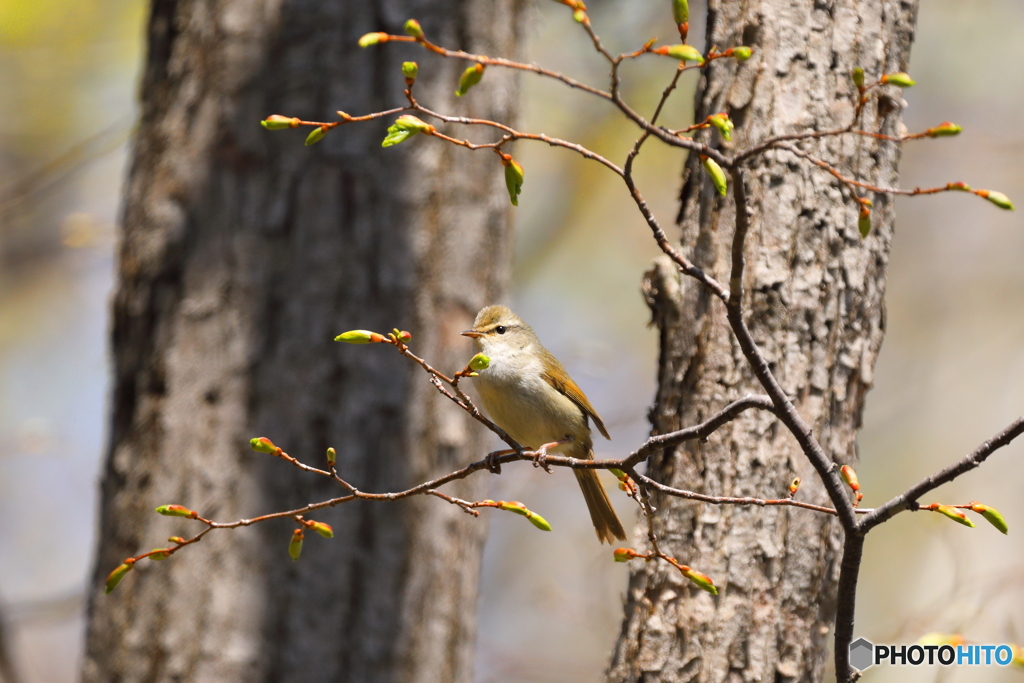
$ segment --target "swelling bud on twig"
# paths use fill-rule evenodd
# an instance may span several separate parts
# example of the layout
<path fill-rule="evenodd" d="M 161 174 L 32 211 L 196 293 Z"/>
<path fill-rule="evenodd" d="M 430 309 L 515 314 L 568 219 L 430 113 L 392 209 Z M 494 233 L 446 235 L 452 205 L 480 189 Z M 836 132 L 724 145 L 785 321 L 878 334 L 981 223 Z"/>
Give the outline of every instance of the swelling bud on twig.
<path fill-rule="evenodd" d="M 511 202 L 514 206 L 518 206 L 518 196 L 520 195 L 524 179 L 524 169 L 511 156 L 503 155 L 502 162 L 505 167 L 504 173 L 506 185 L 510 198 Z"/>
<path fill-rule="evenodd" d="M 315 144 L 321 140 L 326 136 L 328 128 L 325 126 L 314 127 L 305 140 L 305 145 L 308 146 Z"/>
<path fill-rule="evenodd" d="M 672 0 L 673 17 L 677 25 L 680 24 L 688 23 L 689 19 L 689 13 L 688 0 Z"/>
<path fill-rule="evenodd" d="M 480 371 L 488 368 L 490 364 L 490 358 L 483 353 L 479 353 L 473 356 L 469 362 L 469 367 L 475 371 Z"/>
<path fill-rule="evenodd" d="M 404 115 L 400 117 L 388 128 L 387 135 L 382 143 L 382 147 L 389 147 L 400 143 L 419 133 L 429 134 L 435 130 L 434 126 L 430 125 L 416 117 L 411 115 Z"/>
<path fill-rule="evenodd" d="M 181 537 L 177 536 L 173 536 L 168 538 L 168 542 L 174 543 L 177 544 L 183 544 L 185 541 L 185 539 Z"/>
<path fill-rule="evenodd" d="M 311 521 L 307 523 L 309 527 L 324 538 L 333 538 L 334 534 L 331 526 L 325 523 Z"/>
<path fill-rule="evenodd" d="M 268 130 L 278 130 L 297 127 L 300 123 L 300 119 L 293 117 L 287 117 L 279 115 L 272 115 L 261 121 L 261 125 Z"/>
<path fill-rule="evenodd" d="M 871 210 L 866 206 L 862 206 L 859 214 L 858 223 L 858 229 L 862 238 L 866 238 L 869 234 L 871 230 Z"/>
<path fill-rule="evenodd" d="M 358 40 L 358 45 L 363 48 L 382 43 L 388 42 L 390 37 L 389 34 L 381 32 L 366 33 Z"/>
<path fill-rule="evenodd" d="M 928 510 L 937 512 L 963 525 L 973 528 L 975 527 L 974 523 L 963 513 L 951 506 L 933 503 L 922 508 Z"/>
<path fill-rule="evenodd" d="M 728 187 L 728 183 L 726 175 L 722 168 L 712 159 L 705 156 L 700 156 L 705 170 L 710 177 L 716 189 L 721 196 L 726 196 Z"/>
<path fill-rule="evenodd" d="M 148 556 L 150 560 L 157 561 L 161 561 L 166 559 L 170 557 L 169 549 L 161 548 L 157 548 Z"/>
<path fill-rule="evenodd" d="M 741 62 L 747 61 L 752 56 L 753 52 L 752 48 L 745 46 L 738 46 L 740 47 L 731 48 L 726 51 L 727 56 L 733 57 L 736 61 Z"/>
<path fill-rule="evenodd" d="M 404 29 L 406 34 L 417 39 L 422 39 L 424 35 L 423 31 L 418 21 L 414 19 L 410 19 L 405 22 Z"/>
<path fill-rule="evenodd" d="M 160 515 L 182 517 L 194 519 L 198 517 L 198 513 L 180 505 L 163 505 L 155 509 Z"/>
<path fill-rule="evenodd" d="M 289 543 L 288 552 L 293 561 L 297 561 L 301 555 L 304 538 L 303 529 L 295 529 Z"/>
<path fill-rule="evenodd" d="M 955 136 L 962 132 L 962 127 L 952 122 L 947 121 L 925 131 L 926 136 L 934 138 L 936 137 Z"/>
<path fill-rule="evenodd" d="M 401 68 L 406 80 L 407 85 L 412 85 L 418 74 L 418 65 L 416 62 L 408 61 L 403 63 Z"/>
<path fill-rule="evenodd" d="M 107 577 L 105 587 L 105 594 L 109 594 L 113 591 L 128 572 L 132 569 L 135 562 L 134 558 L 130 558 L 113 570 Z"/>
<path fill-rule="evenodd" d="M 718 595 L 718 590 L 711 579 L 705 574 L 684 566 L 683 575 L 698 587 L 714 595 Z"/>
<path fill-rule="evenodd" d="M 894 85 L 903 88 L 911 87 L 916 83 L 906 72 L 899 72 L 895 73 L 882 75 L 881 83 Z"/>
<path fill-rule="evenodd" d="M 703 56 L 694 46 L 686 44 L 676 44 L 678 45 L 662 46 L 651 51 L 652 53 L 671 57 L 680 61 L 692 61 L 702 65 L 706 62 Z"/>
<path fill-rule="evenodd" d="M 613 555 L 615 562 L 626 562 L 637 557 L 644 557 L 643 555 L 629 548 L 620 547 L 614 550 Z"/>
<path fill-rule="evenodd" d="M 478 63 L 473 66 L 467 68 L 461 75 L 458 88 L 455 92 L 456 96 L 461 97 L 467 93 L 472 87 L 478 84 L 481 80 L 485 69 L 485 65 Z"/>
<path fill-rule="evenodd" d="M 725 112 L 721 112 L 708 117 L 708 121 L 717 129 L 725 141 L 731 141 L 731 133 L 734 128 L 734 123 Z"/>
<path fill-rule="evenodd" d="M 1000 192 L 981 189 L 983 190 L 974 190 L 975 194 L 986 199 L 1000 208 L 1007 210 L 1016 210 L 1010 199 L 1004 194 Z"/>
<path fill-rule="evenodd" d="M 378 343 L 385 341 L 385 337 L 378 333 L 365 330 L 350 330 L 335 337 L 333 341 L 354 344 Z"/>
<path fill-rule="evenodd" d="M 336 451 L 333 447 L 329 447 L 326 452 L 327 463 L 331 466 L 335 465 L 336 461 Z"/>
<path fill-rule="evenodd" d="M 265 437 L 259 437 L 250 439 L 250 445 L 253 450 L 258 452 L 276 455 L 278 449 L 272 441 Z"/>
<path fill-rule="evenodd" d="M 987 521 L 1004 534 L 1008 534 L 1008 526 L 1004 518 L 999 511 L 992 507 L 979 503 L 976 501 L 972 501 L 971 506 L 971 510 L 982 515 Z"/>
<path fill-rule="evenodd" d="M 513 512 L 526 517 L 535 527 L 545 531 L 551 531 L 552 527 L 543 517 L 538 514 L 533 512 L 517 501 L 497 501 L 496 506 L 500 509 Z"/>
<path fill-rule="evenodd" d="M 795 477 L 791 482 L 788 488 L 789 494 L 791 498 L 799 489 L 801 482 L 801 477 Z"/>
<path fill-rule="evenodd" d="M 851 76 L 854 83 L 858 88 L 863 88 L 865 81 L 865 72 L 861 67 L 857 67 L 852 70 Z"/>

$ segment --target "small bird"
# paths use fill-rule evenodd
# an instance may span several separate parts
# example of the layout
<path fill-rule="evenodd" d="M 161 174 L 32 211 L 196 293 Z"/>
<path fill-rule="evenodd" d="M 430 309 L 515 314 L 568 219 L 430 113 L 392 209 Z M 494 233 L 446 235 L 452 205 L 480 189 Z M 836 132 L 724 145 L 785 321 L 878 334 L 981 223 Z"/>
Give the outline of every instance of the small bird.
<path fill-rule="evenodd" d="M 592 420 L 602 435 L 610 439 L 604 424 L 582 391 L 570 377 L 563 366 L 540 342 L 533 329 L 505 306 L 493 305 L 484 308 L 477 314 L 473 328 L 461 334 L 474 339 L 479 351 L 490 358 L 489 366 L 480 372 L 475 381 L 483 407 L 492 420 L 523 446 L 542 453 L 555 452 L 579 459 L 593 459 L 591 431 L 588 420 Z M 625 540 L 625 532 L 594 469 L 573 469 L 583 493 L 599 540 L 610 544 L 617 540 Z"/>

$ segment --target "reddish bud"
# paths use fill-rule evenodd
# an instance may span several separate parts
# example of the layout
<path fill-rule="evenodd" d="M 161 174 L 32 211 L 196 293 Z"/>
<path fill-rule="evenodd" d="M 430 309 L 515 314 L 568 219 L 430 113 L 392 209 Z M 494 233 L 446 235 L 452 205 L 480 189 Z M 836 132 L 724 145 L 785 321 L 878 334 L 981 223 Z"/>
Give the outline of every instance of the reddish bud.
<path fill-rule="evenodd" d="M 168 516 L 184 517 L 194 519 L 198 517 L 197 513 L 180 505 L 164 505 L 155 509 L 160 514 Z"/>
<path fill-rule="evenodd" d="M 684 566 L 683 574 L 698 587 L 714 595 L 718 595 L 718 590 L 710 577 L 705 574 Z"/>
<path fill-rule="evenodd" d="M 185 539 L 179 536 L 173 536 L 168 538 L 169 542 L 177 544 L 181 544 L 185 543 Z"/>
<path fill-rule="evenodd" d="M 1000 208 L 1007 210 L 1016 210 L 1011 200 L 1004 194 L 998 191 L 984 190 L 975 190 L 974 193 L 986 199 Z"/>
<path fill-rule="evenodd" d="M 250 445 L 253 450 L 258 452 L 270 454 L 276 454 L 279 449 L 266 437 L 250 438 Z"/>
<path fill-rule="evenodd" d="M 871 210 L 866 206 L 862 206 L 858 218 L 858 230 L 862 238 L 866 238 L 870 234 L 871 228 Z"/>
<path fill-rule="evenodd" d="M 925 132 L 928 137 L 956 136 L 962 131 L 962 127 L 949 121 L 941 123 L 937 126 L 930 128 Z"/>
<path fill-rule="evenodd" d="M 615 550 L 613 554 L 615 562 L 627 562 L 639 555 L 634 550 L 622 547 Z"/>
<path fill-rule="evenodd" d="M 300 119 L 293 117 L 287 117 L 279 115 L 272 115 L 261 121 L 261 125 L 268 130 L 278 130 L 288 128 L 294 128 L 298 126 L 300 122 Z"/>
<path fill-rule="evenodd" d="M 358 45 L 363 48 L 381 43 L 386 43 L 390 38 L 389 34 L 381 32 L 366 33 L 358 40 Z"/>
<path fill-rule="evenodd" d="M 801 477 L 795 477 L 791 482 L 788 488 L 790 496 L 795 495 L 799 488 L 801 483 Z"/>

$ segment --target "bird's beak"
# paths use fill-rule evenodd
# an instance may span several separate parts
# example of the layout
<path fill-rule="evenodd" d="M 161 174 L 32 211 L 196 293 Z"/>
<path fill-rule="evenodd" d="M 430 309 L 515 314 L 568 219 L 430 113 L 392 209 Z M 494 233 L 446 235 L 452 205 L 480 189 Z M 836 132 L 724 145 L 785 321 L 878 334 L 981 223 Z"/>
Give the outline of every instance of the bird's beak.
<path fill-rule="evenodd" d="M 472 330 L 462 331 L 460 335 L 464 336 L 476 339 L 483 336 L 483 334 Z"/>

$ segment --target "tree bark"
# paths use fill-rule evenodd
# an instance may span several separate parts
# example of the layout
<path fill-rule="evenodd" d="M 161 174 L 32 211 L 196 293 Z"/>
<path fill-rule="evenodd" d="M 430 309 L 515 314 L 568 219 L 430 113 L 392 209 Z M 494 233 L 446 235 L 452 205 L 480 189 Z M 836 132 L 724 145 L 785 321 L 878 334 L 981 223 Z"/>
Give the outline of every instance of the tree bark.
<path fill-rule="evenodd" d="M 326 447 L 337 448 L 339 474 L 365 491 L 396 491 L 479 458 L 486 436 L 462 411 L 437 395 L 424 373 L 389 347 L 336 345 L 331 338 L 349 328 L 410 329 L 413 348 L 444 368 L 462 367 L 472 350 L 458 332 L 469 327 L 477 309 L 501 297 L 508 276 L 510 215 L 499 159 L 420 137 L 391 150 L 379 147 L 390 119 L 335 128 L 316 147 L 303 147 L 304 131 L 265 132 L 257 122 L 271 113 L 333 121 L 336 108 L 358 115 L 403 104 L 401 61 L 420 60 L 417 93 L 423 102 L 470 116 L 515 120 L 516 80 L 507 72 L 492 70 L 469 98 L 451 97 L 464 63 L 440 59 L 413 44 L 390 44 L 362 50 L 355 43 L 365 31 L 401 33 L 404 20 L 414 16 L 435 41 L 483 53 L 517 54 L 522 0 L 351 1 L 347 0 L 153 0 L 142 86 L 142 115 L 127 186 L 113 317 L 113 417 L 103 490 L 99 549 L 89 613 L 84 678 L 88 682 L 131 681 L 470 681 L 478 572 L 485 524 L 437 498 L 343 505 L 314 516 L 334 526 L 334 540 L 307 534 L 303 556 L 293 564 L 285 552 L 295 523 L 282 521 L 212 534 L 163 563 L 140 562 L 111 596 L 102 595 L 103 577 L 124 558 L 165 544 L 169 535 L 191 536 L 203 528 L 196 522 L 154 514 L 157 504 L 180 503 L 218 521 L 234 521 L 343 494 L 339 486 L 249 449 L 248 438 L 264 435 L 304 462 L 322 466 Z M 480 498 L 482 477 L 451 487 L 460 498 Z"/>
<path fill-rule="evenodd" d="M 631 576 L 623 625 L 608 673 L 609 681 L 817 681 L 823 678 L 834 614 L 843 533 L 836 519 L 798 508 L 717 506 L 657 496 L 657 533 L 665 551 L 714 578 L 721 591 L 717 598 L 694 588 L 666 563 L 640 563 Z M 874 196 L 873 231 L 865 240 L 858 235 L 856 205 L 832 176 L 782 150 L 751 159 L 744 170 L 753 216 L 747 244 L 745 317 L 771 368 L 828 453 L 839 465 L 856 462 L 856 433 L 885 326 L 883 299 L 886 267 L 893 230 L 893 202 L 885 196 Z M 733 143 L 720 143 L 729 152 L 778 134 L 843 127 L 851 121 L 856 93 L 849 74 L 858 65 L 872 78 L 907 67 L 917 2 L 834 0 L 753 0 L 749 2 L 710 2 L 706 45 L 722 48 L 743 44 L 756 48 L 749 62 L 716 61 L 705 71 L 696 96 L 696 122 L 717 111 L 727 111 L 736 124 Z M 761 390 L 727 325 L 725 308 L 695 281 L 684 279 L 666 261 L 658 261 L 643 284 L 662 335 L 658 395 L 651 415 L 654 433 L 665 433 L 702 421 L 734 399 Z M 749 411 L 702 444 L 694 442 L 660 453 L 649 462 L 649 475 L 673 486 L 724 496 L 784 497 L 793 476 L 803 477 L 799 499 L 827 505 L 825 490 L 791 435 L 771 414 Z M 682 243 L 695 263 L 727 283 L 735 212 L 732 197 L 719 198 L 694 157 L 687 162 L 681 201 Z M 854 176 L 884 186 L 897 184 L 898 145 L 847 135 L 799 144 Z M 865 110 L 864 128 L 892 134 L 902 131 L 900 91 L 889 85 Z M 646 532 L 642 524 L 636 542 L 642 546 Z"/>

